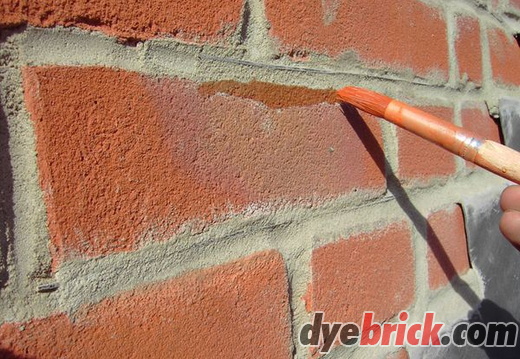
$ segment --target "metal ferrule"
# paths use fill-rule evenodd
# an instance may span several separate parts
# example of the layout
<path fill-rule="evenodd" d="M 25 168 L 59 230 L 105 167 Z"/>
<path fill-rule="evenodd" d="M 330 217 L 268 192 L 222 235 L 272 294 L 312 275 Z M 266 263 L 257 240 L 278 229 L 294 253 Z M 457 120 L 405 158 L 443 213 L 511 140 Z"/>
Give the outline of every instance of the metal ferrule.
<path fill-rule="evenodd" d="M 456 138 L 461 145 L 458 152 L 458 155 L 465 159 L 469 161 L 474 162 L 475 158 L 478 153 L 478 151 L 481 146 L 483 142 L 479 139 L 472 137 L 467 136 L 462 133 L 457 133 Z"/>

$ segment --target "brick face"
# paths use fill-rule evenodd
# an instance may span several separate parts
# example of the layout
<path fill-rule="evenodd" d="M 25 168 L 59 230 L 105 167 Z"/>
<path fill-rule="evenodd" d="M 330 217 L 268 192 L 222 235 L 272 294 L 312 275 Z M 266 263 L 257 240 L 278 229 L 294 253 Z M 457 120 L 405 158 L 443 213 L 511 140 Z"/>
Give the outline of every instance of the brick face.
<path fill-rule="evenodd" d="M 347 239 L 342 239 L 334 243 L 315 249 L 312 256 L 312 286 L 310 286 L 311 295 L 306 298 L 311 301 L 312 311 L 325 311 L 325 320 L 329 322 L 356 322 L 360 323 L 363 311 L 375 311 L 375 320 L 379 321 L 389 319 L 412 304 L 415 290 L 414 261 L 409 228 L 403 223 L 391 225 L 384 229 L 364 234 L 355 235 Z"/>
<path fill-rule="evenodd" d="M 454 174 L 456 170 L 455 156 L 449 152 L 405 130 L 398 128 L 397 133 L 398 142 L 399 178 L 408 181 L 428 182 L 431 178 L 438 177 L 445 177 Z M 421 109 L 451 123 L 453 120 L 453 110 L 449 108 L 433 107 L 427 107 Z"/>
<path fill-rule="evenodd" d="M 26 22 L 31 25 L 42 27 L 65 26 L 74 26 L 94 30 L 99 30 L 111 35 L 120 37 L 140 40 L 163 36 L 169 37 L 173 36 L 192 41 L 215 41 L 233 34 L 238 25 L 243 4 L 241 0 L 229 0 L 222 2 L 214 0 L 190 1 L 146 0 L 142 1 L 134 0 L 101 0 L 93 2 L 88 0 L 70 1 L 55 1 L 51 0 L 29 1 L 23 11 L 20 10 L 22 2 L 11 4 L 9 0 L 2 0 L 0 9 L 4 12 L 1 23 L 7 25 Z"/>
<path fill-rule="evenodd" d="M 489 115 L 486 107 L 484 103 L 478 103 L 468 102 L 463 104 L 461 112 L 462 123 L 463 127 L 471 131 L 485 139 L 501 143 L 500 132 L 499 126 Z M 470 162 L 466 161 L 466 166 L 469 168 L 477 168 L 477 166 Z"/>
<path fill-rule="evenodd" d="M 468 102 L 463 104 L 461 112 L 462 123 L 463 127 L 481 136 L 486 139 L 492 140 L 499 143 L 501 142 L 499 125 L 489 116 L 486 105 L 483 103 L 478 103 Z"/>
<path fill-rule="evenodd" d="M 0 326 L 0 352 L 17 357 L 53 358 L 107 358 L 111 357 L 132 358 L 208 358 L 212 357 L 243 358 L 291 358 L 291 336 L 286 273 L 280 253 L 268 250 L 232 263 L 191 273 L 179 278 L 118 295 L 91 306 L 82 308 L 72 317 L 60 314 L 23 323 L 7 323 Z"/>
<path fill-rule="evenodd" d="M 508 35 L 500 29 L 490 29 L 488 32 L 491 60 L 493 79 L 498 82 L 516 85 L 520 85 L 520 48 L 513 36 Z"/>
<path fill-rule="evenodd" d="M 394 1 L 387 0 L 378 2 L 376 7 L 364 0 L 344 1 L 345 2 L 312 0 L 266 0 L 266 15 L 272 26 L 271 33 L 280 43 L 281 50 L 286 52 L 303 51 L 308 50 L 336 56 L 347 51 L 354 51 L 363 61 L 371 66 L 389 66 L 397 68 L 410 68 L 420 75 L 426 75 L 431 71 L 438 72 L 446 78 L 448 70 L 448 58 L 446 25 L 440 11 L 416 0 Z"/>
<path fill-rule="evenodd" d="M 462 274 L 469 269 L 469 262 L 464 220 L 462 209 L 457 204 L 451 207 L 431 214 L 428 218 L 429 227 L 428 230 L 428 261 L 429 285 L 431 289 L 436 289 L 447 284 L 455 275 Z"/>
<path fill-rule="evenodd" d="M 198 85 L 188 81 L 172 79 L 152 79 L 133 73 L 102 68 L 28 68 L 24 71 L 27 103 L 35 124 L 40 178 L 46 201 L 55 264 L 63 258 L 86 255 L 91 256 L 135 249 L 145 236 L 159 240 L 169 238 L 186 222 L 191 226 L 224 219 L 233 213 L 256 207 L 274 208 L 284 204 L 313 203 L 361 189 L 381 194 L 385 188 L 381 153 L 373 156 L 371 146 L 381 146 L 381 132 L 378 122 L 368 115 L 365 119 L 376 140 L 370 144 L 364 143 L 357 134 L 359 119 L 347 121 L 338 106 L 326 103 L 270 109 L 259 101 L 199 90 Z"/>
<path fill-rule="evenodd" d="M 457 18 L 457 37 L 455 43 L 456 54 L 459 66 L 459 71 L 461 76 L 466 75 L 469 81 L 479 84 L 482 82 L 482 63 L 481 46 L 480 27 L 479 22 L 477 19 L 461 16 Z"/>

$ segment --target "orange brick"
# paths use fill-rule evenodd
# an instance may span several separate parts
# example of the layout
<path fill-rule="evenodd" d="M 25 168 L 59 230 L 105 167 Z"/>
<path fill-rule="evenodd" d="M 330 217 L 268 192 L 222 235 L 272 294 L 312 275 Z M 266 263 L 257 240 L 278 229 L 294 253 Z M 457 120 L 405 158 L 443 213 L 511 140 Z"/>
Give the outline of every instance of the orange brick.
<path fill-rule="evenodd" d="M 291 358 L 291 336 L 287 282 L 284 264 L 280 254 L 269 250 L 232 263 L 191 273 L 179 278 L 137 289 L 80 309 L 73 319 L 64 313 L 23 323 L 7 323 L 0 326 L 0 353 L 8 353 L 13 356 L 44 359 L 65 358 L 207 358 Z"/>
<path fill-rule="evenodd" d="M 0 0 L 0 27 L 8 27 L 20 25 L 26 21 L 25 10 L 26 1 L 16 0 Z"/>
<path fill-rule="evenodd" d="M 144 40 L 155 37 L 169 37 L 174 36 L 181 39 L 200 42 L 209 41 L 214 42 L 233 34 L 240 22 L 243 0 L 230 0 L 223 2 L 215 0 L 192 1 L 178 0 L 104 0 L 92 1 L 86 0 L 66 1 L 40 0 L 38 1 L 28 1 L 24 14 L 23 19 L 16 19 L 25 21 L 30 25 L 42 27 L 71 26 L 100 31 L 123 38 Z M 2 0 L 3 10 L 7 10 L 9 14 L 16 14 L 16 9 L 9 4 L 9 0 Z"/>
<path fill-rule="evenodd" d="M 496 81 L 507 84 L 520 85 L 520 48 L 513 36 L 508 35 L 500 29 L 490 29 L 488 32 L 493 77 Z"/>
<path fill-rule="evenodd" d="M 482 80 L 482 65 L 481 42 L 479 21 L 477 19 L 460 16 L 457 19 L 457 36 L 455 44 L 456 54 L 458 60 L 460 76 L 466 74 L 469 81 L 481 84 Z"/>
<path fill-rule="evenodd" d="M 84 255 L 93 256 L 136 249 L 143 237 L 159 240 L 170 238 L 186 223 L 196 226 L 222 220 L 234 213 L 261 206 L 267 209 L 289 204 L 309 204 L 346 194 L 360 188 L 380 195 L 385 189 L 382 152 L 373 151 L 372 147 L 381 145 L 381 132 L 378 121 L 368 115 L 365 119 L 369 130 L 362 132 L 365 137 L 372 131 L 374 142 L 370 144 L 358 136 L 360 120 L 347 121 L 337 104 L 322 103 L 271 109 L 260 101 L 199 90 L 197 83 L 175 79 L 153 79 L 134 73 L 103 68 L 25 68 L 26 101 L 35 124 L 40 178 L 46 203 L 55 265 L 65 258 Z"/>
<path fill-rule="evenodd" d="M 463 214 L 460 206 L 455 205 L 450 208 L 433 213 L 428 218 L 429 227 L 428 230 L 428 259 L 429 285 L 431 289 L 436 289 L 447 284 L 455 275 L 462 274 L 469 269 L 469 262 L 464 220 Z"/>
<path fill-rule="evenodd" d="M 443 149 L 405 130 L 397 128 L 399 167 L 399 178 L 406 181 L 411 180 L 418 180 L 421 182 L 426 182 L 433 177 L 444 177 L 454 174 L 456 170 L 455 156 Z M 423 110 L 447 121 L 453 122 L 453 110 L 449 108 L 433 107 L 428 107 Z"/>
<path fill-rule="evenodd" d="M 479 135 L 483 138 L 495 141 L 499 143 L 501 142 L 499 125 L 489 116 L 486 105 L 482 103 L 465 102 L 462 107 L 461 114 L 463 127 Z"/>
<path fill-rule="evenodd" d="M 375 311 L 375 320 L 381 321 L 389 319 L 412 304 L 415 292 L 414 261 L 409 227 L 402 223 L 388 226 L 384 229 L 364 234 L 355 235 L 347 239 L 342 239 L 334 243 L 315 249 L 312 256 L 312 301 L 311 306 L 314 311 L 324 311 L 326 322 L 360 322 L 363 311 Z"/>
<path fill-rule="evenodd" d="M 354 51 L 367 65 L 377 67 L 390 66 L 400 69 L 409 68 L 421 75 L 426 75 L 431 71 L 438 72 L 446 78 L 448 71 L 448 53 L 446 24 L 441 11 L 416 0 L 394 1 L 387 0 L 371 3 L 364 0 L 356 0 L 340 2 L 334 1 L 304 0 L 266 0 L 266 15 L 272 26 L 271 33 L 281 43 L 281 50 L 288 53 L 313 51 L 336 56 L 348 51 Z"/>

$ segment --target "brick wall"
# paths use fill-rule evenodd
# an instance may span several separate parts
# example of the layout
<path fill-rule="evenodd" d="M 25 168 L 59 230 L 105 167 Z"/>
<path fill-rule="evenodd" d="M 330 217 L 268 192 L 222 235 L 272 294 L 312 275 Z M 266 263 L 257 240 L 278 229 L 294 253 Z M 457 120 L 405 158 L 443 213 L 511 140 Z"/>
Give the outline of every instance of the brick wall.
<path fill-rule="evenodd" d="M 504 181 L 382 120 L 335 103 L 333 90 L 350 85 L 370 88 L 400 99 L 499 142 L 501 124 L 489 114 L 497 115 L 498 98 L 520 95 L 520 48 L 513 36 L 519 28 L 519 1 L 436 1 L 243 0 L 219 1 L 109 0 L 64 2 L 0 0 L 0 356 L 8 358 L 109 357 L 218 358 L 303 358 L 319 354 L 298 344 L 298 330 L 318 311 L 324 311 L 326 321 L 359 322 L 363 311 L 374 311 L 377 321 L 393 321 L 401 310 L 409 310 L 411 321 L 417 321 L 431 308 L 449 308 L 437 318 L 451 323 L 465 316 L 476 304 L 460 293 L 460 285 L 481 298 L 484 286 L 469 260 L 462 200 L 487 190 L 504 188 Z M 330 357 L 408 358 L 407 348 L 348 348 L 335 345 Z"/>

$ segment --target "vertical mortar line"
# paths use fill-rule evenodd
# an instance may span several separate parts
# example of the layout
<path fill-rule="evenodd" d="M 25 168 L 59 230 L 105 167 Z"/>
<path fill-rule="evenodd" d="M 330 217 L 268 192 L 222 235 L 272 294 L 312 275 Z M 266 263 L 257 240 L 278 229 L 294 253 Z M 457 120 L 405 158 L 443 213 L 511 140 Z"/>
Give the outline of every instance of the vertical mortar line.
<path fill-rule="evenodd" d="M 244 15 L 250 18 L 247 20 L 244 17 L 243 21 L 247 21 L 248 21 L 246 28 L 241 31 L 245 31 L 244 38 L 245 45 L 247 49 L 247 53 L 251 60 L 261 61 L 262 60 L 267 61 L 273 59 L 277 53 L 277 47 L 274 40 L 271 38 L 269 33 L 270 25 L 267 19 L 264 1 L 262 0 L 246 0 L 244 6 L 245 8 Z M 247 14 L 247 9 L 249 9 L 249 14 Z"/>
<path fill-rule="evenodd" d="M 460 78 L 460 73 L 458 65 L 456 49 L 455 43 L 458 35 L 457 22 L 457 15 L 455 11 L 447 4 L 443 7 L 445 8 L 445 12 L 447 28 L 448 53 L 449 69 L 449 75 L 448 86 L 452 88 L 456 88 L 459 82 Z"/>
<path fill-rule="evenodd" d="M 13 110 L 7 117 L 9 138 L 8 147 L 12 170 L 12 182 L 13 240 L 13 261 L 12 268 L 13 280 L 10 284 L 10 294 L 5 298 L 10 304 L 6 306 L 0 304 L 5 310 L 3 315 L 10 318 L 34 316 L 46 311 L 55 304 L 54 299 L 47 296 L 43 301 L 35 289 L 38 280 L 50 278 L 50 255 L 48 247 L 48 237 L 46 211 L 43 201 L 43 194 L 39 185 L 38 176 L 36 145 L 36 138 L 33 125 L 25 105 L 21 69 L 24 63 L 14 53 L 12 67 L 2 85 L 2 92 L 6 93 L 6 101 Z M 16 51 L 20 51 L 20 39 L 25 34 L 15 35 L 9 41 L 13 41 Z"/>
<path fill-rule="evenodd" d="M 385 162 L 385 176 L 387 179 L 387 185 L 388 183 L 388 173 L 393 172 L 397 176 L 399 167 L 398 150 L 399 145 L 397 137 L 397 126 L 386 121 L 382 119 L 379 119 L 381 126 L 383 142 L 383 149 L 386 161 Z M 392 194 L 387 191 L 386 195 L 392 195 Z"/>
<path fill-rule="evenodd" d="M 291 314 L 292 338 L 291 337 L 293 358 L 305 358 L 308 353 L 308 347 L 302 347 L 299 343 L 299 331 L 301 327 L 312 319 L 312 313 L 307 312 L 305 300 L 301 299 L 307 294 L 308 287 L 312 280 L 312 273 L 311 262 L 314 237 L 296 230 L 296 233 L 301 233 L 301 240 L 293 241 L 285 241 L 279 249 L 286 263 L 287 274 L 288 278 L 289 302 Z"/>
<path fill-rule="evenodd" d="M 453 121 L 455 125 L 462 127 L 462 118 L 461 114 L 462 108 L 462 101 L 464 100 L 458 99 L 454 101 L 453 108 L 453 115 L 454 113 Z M 456 174 L 464 174 L 466 169 L 467 169 L 466 162 L 464 159 L 458 156 L 453 156 L 455 157 L 456 165 Z"/>

